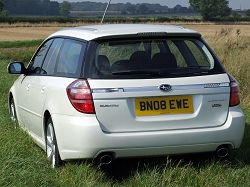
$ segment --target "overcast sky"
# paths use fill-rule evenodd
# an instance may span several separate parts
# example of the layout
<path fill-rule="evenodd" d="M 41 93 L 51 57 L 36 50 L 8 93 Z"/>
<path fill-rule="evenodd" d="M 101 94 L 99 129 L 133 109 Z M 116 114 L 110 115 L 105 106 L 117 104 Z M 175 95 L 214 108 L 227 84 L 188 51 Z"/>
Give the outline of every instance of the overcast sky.
<path fill-rule="evenodd" d="M 189 5 L 189 0 L 142 0 L 112 0 L 111 3 L 124 3 L 129 2 L 133 4 L 140 3 L 158 3 L 162 5 L 166 5 L 171 8 L 178 4 L 188 7 Z M 229 0 L 229 7 L 233 9 L 242 9 L 242 10 L 246 9 L 250 9 L 250 0 Z M 71 2 L 81 2 L 85 1 L 98 2 L 108 2 L 108 0 L 66 0 L 66 1 Z M 62 2 L 65 0 L 57 0 L 55 1 Z"/>

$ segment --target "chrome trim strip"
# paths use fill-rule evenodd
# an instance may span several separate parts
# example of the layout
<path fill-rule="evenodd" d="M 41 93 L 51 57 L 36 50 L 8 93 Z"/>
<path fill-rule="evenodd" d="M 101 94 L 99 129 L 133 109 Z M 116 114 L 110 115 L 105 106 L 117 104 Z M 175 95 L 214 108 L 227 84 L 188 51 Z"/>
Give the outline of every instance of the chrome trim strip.
<path fill-rule="evenodd" d="M 92 93 L 106 93 L 123 92 L 144 92 L 153 91 L 157 91 L 159 90 L 159 86 L 148 86 L 146 87 L 135 87 L 117 88 L 108 88 L 92 89 Z M 197 89 L 201 89 L 206 88 L 204 89 L 211 88 L 229 87 L 230 83 L 226 82 L 228 83 L 217 83 L 199 84 L 181 85 L 170 85 L 172 86 L 172 90 L 178 90 Z"/>
<path fill-rule="evenodd" d="M 124 92 L 124 89 L 122 88 L 103 88 L 99 89 L 92 89 L 92 93 L 109 93 L 120 92 Z"/>

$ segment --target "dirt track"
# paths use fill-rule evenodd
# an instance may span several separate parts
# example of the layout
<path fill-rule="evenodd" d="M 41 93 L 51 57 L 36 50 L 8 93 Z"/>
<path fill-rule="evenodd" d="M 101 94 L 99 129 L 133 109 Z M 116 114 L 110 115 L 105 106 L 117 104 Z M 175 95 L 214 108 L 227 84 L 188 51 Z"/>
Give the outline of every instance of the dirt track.
<path fill-rule="evenodd" d="M 0 41 L 12 41 L 25 40 L 40 39 L 44 39 L 54 32 L 58 30 L 67 27 L 65 26 L 35 26 L 0 26 Z M 178 25 L 182 25 L 188 28 L 196 30 L 200 32 L 204 36 L 213 36 L 217 33 L 221 31 L 223 29 L 227 29 L 227 28 L 231 29 L 234 34 L 238 28 L 240 30 L 240 34 L 246 36 L 250 36 L 250 25 L 212 25 L 214 24 L 209 25 L 191 24 L 187 25 L 179 23 Z"/>

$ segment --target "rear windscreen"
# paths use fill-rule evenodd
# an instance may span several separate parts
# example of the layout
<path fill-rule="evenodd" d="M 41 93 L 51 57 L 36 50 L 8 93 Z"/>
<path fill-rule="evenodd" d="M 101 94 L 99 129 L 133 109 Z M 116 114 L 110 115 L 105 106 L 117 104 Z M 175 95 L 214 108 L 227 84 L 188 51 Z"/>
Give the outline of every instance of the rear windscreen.
<path fill-rule="evenodd" d="M 91 52 L 91 56 L 90 60 L 92 69 L 92 78 L 104 77 L 111 78 L 147 78 L 170 77 L 204 75 L 224 72 L 224 70 L 218 61 L 203 41 L 196 38 L 170 38 L 162 39 L 156 38 L 158 39 L 133 39 L 121 40 L 107 41 L 93 42 Z"/>

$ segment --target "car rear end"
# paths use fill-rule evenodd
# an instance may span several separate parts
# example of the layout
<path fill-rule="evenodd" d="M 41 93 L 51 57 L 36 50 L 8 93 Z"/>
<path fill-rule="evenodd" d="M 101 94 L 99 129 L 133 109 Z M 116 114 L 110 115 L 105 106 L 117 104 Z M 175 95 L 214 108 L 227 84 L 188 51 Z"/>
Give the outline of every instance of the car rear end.
<path fill-rule="evenodd" d="M 237 82 L 232 75 L 228 74 L 212 51 L 197 32 L 178 27 L 171 27 L 169 32 L 162 27 L 156 28 L 154 33 L 149 28 L 138 27 L 136 34 L 128 34 L 98 37 L 90 41 L 84 62 L 84 70 L 81 78 L 74 81 L 67 88 L 67 95 L 72 105 L 76 110 L 75 117 L 79 120 L 74 120 L 71 126 L 65 125 L 63 132 L 74 133 L 74 142 L 77 154 L 67 151 L 72 141 L 66 142 L 61 147 L 61 156 L 65 159 L 72 159 L 72 157 L 85 158 L 92 158 L 101 155 L 110 155 L 115 158 L 177 154 L 220 151 L 220 156 L 225 156 L 228 150 L 239 148 L 243 139 L 244 129 L 244 115 L 240 107 L 239 91 Z"/>

